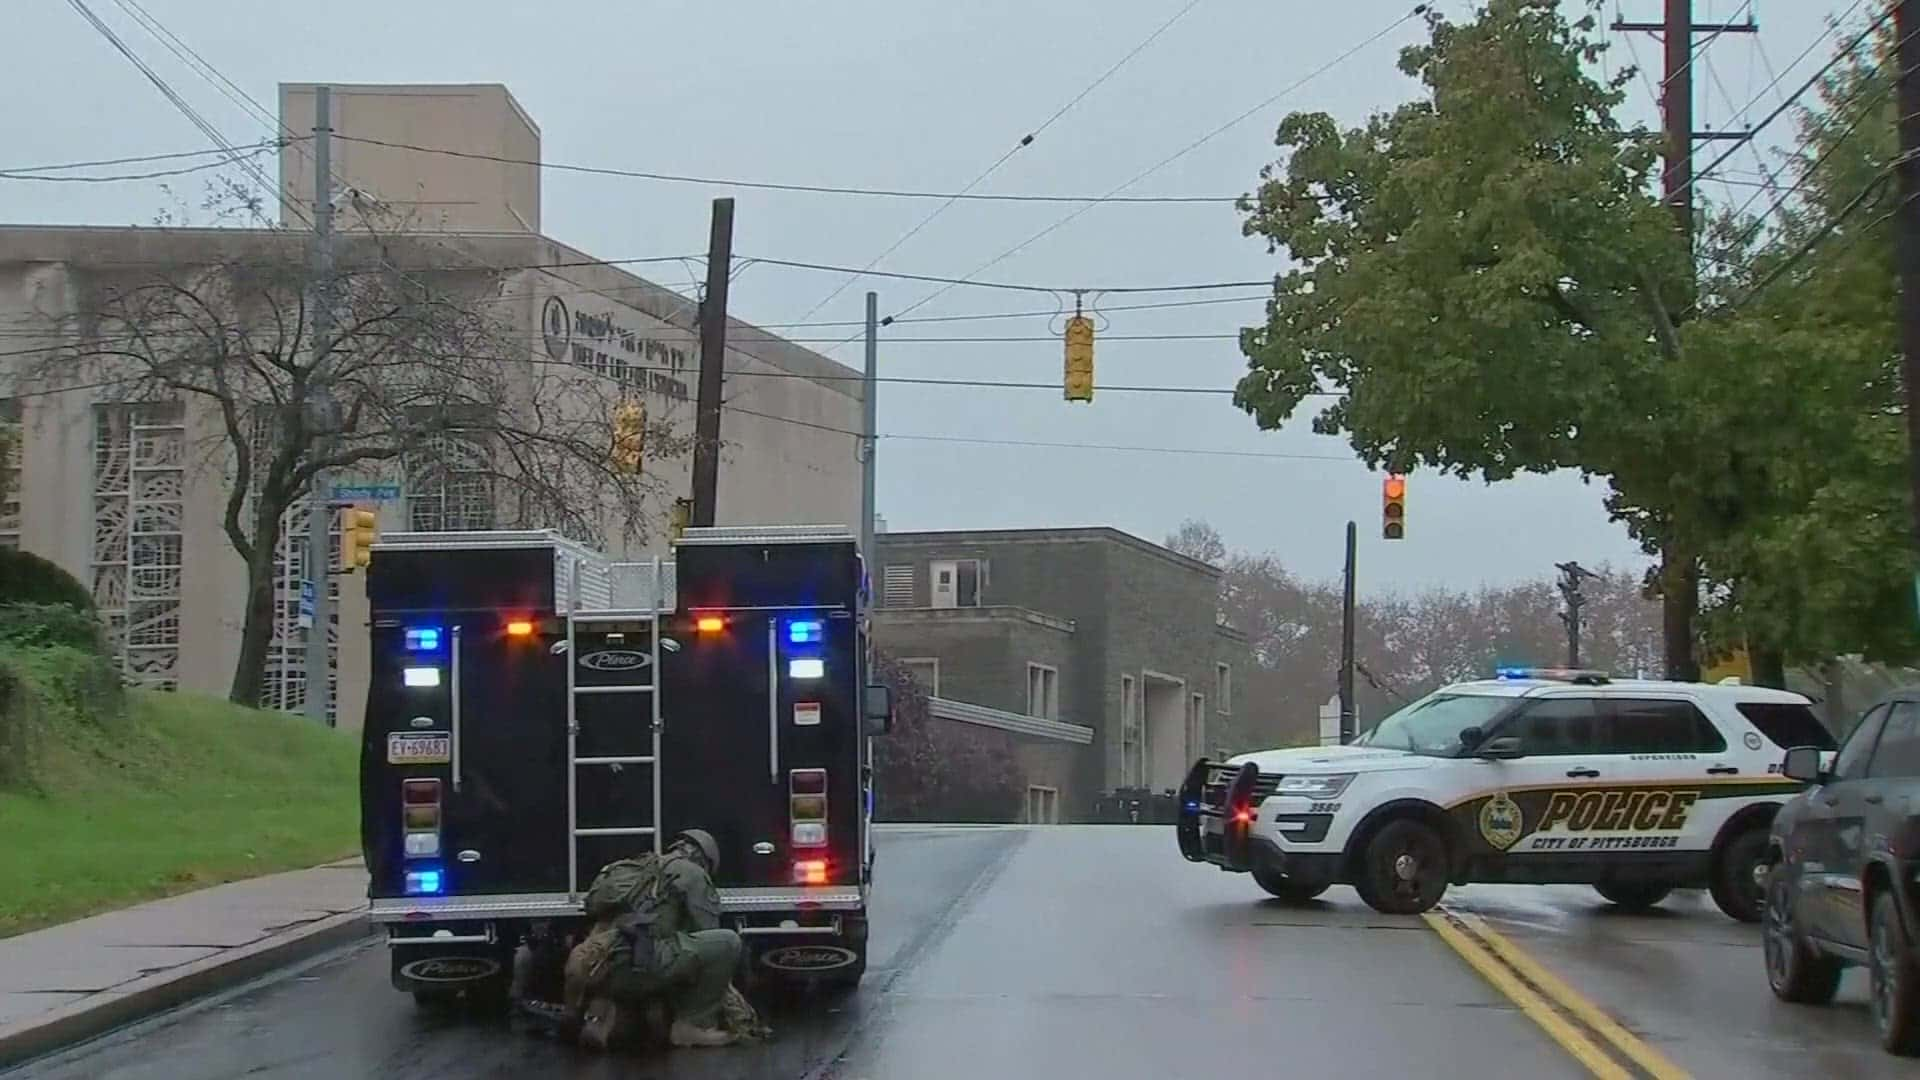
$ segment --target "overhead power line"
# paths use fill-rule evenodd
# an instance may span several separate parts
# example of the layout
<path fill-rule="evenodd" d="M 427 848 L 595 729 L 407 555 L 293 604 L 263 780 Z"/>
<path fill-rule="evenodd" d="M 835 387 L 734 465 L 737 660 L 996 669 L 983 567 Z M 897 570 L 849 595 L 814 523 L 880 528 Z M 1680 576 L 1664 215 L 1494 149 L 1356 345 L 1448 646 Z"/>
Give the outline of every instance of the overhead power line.
<path fill-rule="evenodd" d="M 527 159 L 442 147 L 436 147 L 334 132 L 333 139 L 395 149 L 503 164 L 533 167 L 545 170 L 709 186 L 848 196 L 927 200 L 1042 203 L 1078 203 L 1102 201 L 1148 204 L 1231 204 L 1240 197 L 1236 195 L 1144 195 L 1116 199 L 1104 196 L 1025 193 L 952 192 L 770 181 L 678 174 Z"/>
<path fill-rule="evenodd" d="M 812 317 L 853 283 L 903 246 L 962 198 L 968 195 L 1016 154 L 1033 143 L 1038 137 L 1195 8 L 1200 0 L 1190 0 L 1185 5 L 1051 115 L 1041 124 L 1016 142 L 951 198 L 945 200 L 872 259 L 860 273 L 849 276 L 799 317 L 803 321 Z"/>
<path fill-rule="evenodd" d="M 102 175 L 62 175 L 40 172 L 16 172 L 0 169 L 0 180 L 23 182 L 96 184 L 150 180 L 173 177 L 222 168 L 244 161 L 249 161 L 279 148 L 279 144 L 257 144 L 235 157 L 224 156 L 218 160 L 162 170 Z"/>
<path fill-rule="evenodd" d="M 1328 462 L 1333 463 L 1358 463 L 1359 459 L 1352 456 L 1233 450 L 1191 447 L 1174 447 L 1063 441 L 1050 441 L 896 433 L 880 433 L 879 438 L 900 441 L 914 441 L 1031 448 L 1114 451 L 1126 452 Z"/>
<path fill-rule="evenodd" d="M 1065 314 L 1064 306 L 1051 309 L 1031 309 L 1022 311 L 961 314 L 886 319 L 881 321 L 881 326 L 951 322 L 996 320 L 1039 317 L 1056 317 Z M 1115 312 L 1196 307 L 1272 300 L 1272 293 L 1261 293 L 1256 295 L 1122 305 L 1101 306 L 1088 309 L 1087 314 L 1097 316 Z M 780 329 L 864 326 L 864 320 L 831 320 L 814 322 L 756 323 L 757 327 L 764 330 Z"/>
<path fill-rule="evenodd" d="M 1855 50 L 1891 18 L 1895 8 L 1891 4 L 1884 11 L 1795 90 L 1763 118 L 1748 129 L 1745 141 L 1755 138 L 1782 115 L 1844 59 L 1854 54 Z M 1703 169 L 1698 171 L 1668 197 L 1675 197 L 1708 179 L 1722 165 L 1740 151 L 1742 142 L 1737 142 L 1716 157 Z M 1814 41 L 1786 70 L 1791 70 L 1824 39 L 1824 35 Z M 1773 87 L 1769 83 L 1748 107 L 1750 108 Z"/>
<path fill-rule="evenodd" d="M 978 266 L 959 281 L 945 285 L 893 314 L 896 319 L 930 302 L 959 284 L 963 284 L 1063 227 L 1098 205 L 1129 201 L 1122 193 L 1155 174 L 1218 136 L 1278 102 L 1393 32 L 1405 23 L 1426 13 L 1430 5 L 1420 2 L 1406 14 L 1284 87 L 1280 91 L 1239 114 L 1141 171 L 1097 199 L 1085 204 Z"/>
<path fill-rule="evenodd" d="M 17 174 L 58 172 L 134 164 L 145 164 L 157 162 L 212 156 L 226 156 L 227 151 L 220 149 L 200 149 L 108 159 L 40 165 L 0 167 L 0 173 Z M 300 141 L 297 137 L 257 145 L 270 148 L 279 148 L 291 142 Z"/>
<path fill-rule="evenodd" d="M 870 272 L 870 276 L 907 280 L 944 283 L 951 287 L 966 285 L 971 287 L 1053 294 L 1076 293 L 1141 293 L 1199 291 L 1232 288 L 1249 288 L 1272 285 L 1272 280 L 1210 282 L 1206 283 L 1148 286 L 1051 286 L 975 280 L 971 277 L 959 278 L 878 270 Z M 849 272 L 855 269 L 844 266 L 755 256 L 750 261 L 771 265 L 831 272 Z"/>
<path fill-rule="evenodd" d="M 264 188 L 277 194 L 287 212 L 300 219 L 311 228 L 312 222 L 263 172 L 188 102 L 82 0 L 68 0 L 71 7 L 118 52 L 139 70 L 172 105 L 226 155 L 228 161 L 238 166 Z M 264 220 L 264 216 L 255 208 L 254 217 Z"/>

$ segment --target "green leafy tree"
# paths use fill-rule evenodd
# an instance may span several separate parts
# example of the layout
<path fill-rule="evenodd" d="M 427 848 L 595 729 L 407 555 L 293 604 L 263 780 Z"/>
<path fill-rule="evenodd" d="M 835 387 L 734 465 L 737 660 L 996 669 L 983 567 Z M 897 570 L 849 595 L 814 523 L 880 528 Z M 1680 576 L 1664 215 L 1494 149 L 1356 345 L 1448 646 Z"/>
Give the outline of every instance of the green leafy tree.
<path fill-rule="evenodd" d="M 1589 74 L 1602 50 L 1592 17 L 1569 20 L 1555 0 L 1490 0 L 1473 20 L 1458 24 L 1427 14 L 1428 42 L 1403 50 L 1399 68 L 1426 87 L 1422 97 L 1345 132 L 1325 113 L 1290 114 L 1277 130 L 1285 160 L 1263 170 L 1258 191 L 1244 201 L 1245 229 L 1296 264 L 1278 277 L 1267 325 L 1242 332 L 1250 369 L 1235 397 L 1263 428 L 1278 428 L 1312 397 L 1331 395 L 1312 419 L 1316 432 L 1346 435 L 1363 460 L 1397 470 L 1424 467 L 1492 480 L 1569 468 L 1612 483 L 1618 513 L 1648 549 L 1661 554 L 1668 673 L 1691 677 L 1697 546 L 1690 515 L 1674 510 L 1688 497 L 1690 442 L 1685 411 L 1658 397 L 1664 370 L 1681 360 L 1680 315 L 1692 302 L 1690 259 L 1669 212 L 1649 193 L 1658 140 L 1616 119 L 1630 70 L 1600 82 Z"/>
<path fill-rule="evenodd" d="M 1702 316 L 1686 328 L 1690 359 L 1673 392 L 1691 397 L 1703 442 L 1718 448 L 1717 488 L 1703 504 L 1713 538 L 1703 552 L 1713 594 L 1707 638 L 1720 651 L 1747 648 L 1759 681 L 1779 686 L 1787 665 L 1860 652 L 1871 659 L 1902 660 L 1915 656 L 1904 405 L 1900 375 L 1892 216 L 1898 200 L 1891 172 L 1898 150 L 1890 34 L 1856 45 L 1849 41 L 1800 120 L 1800 138 L 1785 171 L 1794 182 L 1791 193 L 1757 202 L 1760 213 L 1723 216 L 1707 234 L 1710 273 L 1702 285 Z"/>

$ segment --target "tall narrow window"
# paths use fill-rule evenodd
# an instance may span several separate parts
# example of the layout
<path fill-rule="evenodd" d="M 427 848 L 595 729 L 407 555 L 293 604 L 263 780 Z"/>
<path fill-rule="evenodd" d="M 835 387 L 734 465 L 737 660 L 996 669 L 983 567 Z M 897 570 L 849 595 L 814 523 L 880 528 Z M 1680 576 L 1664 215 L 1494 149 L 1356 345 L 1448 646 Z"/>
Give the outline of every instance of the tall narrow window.
<path fill-rule="evenodd" d="M 1029 663 L 1027 667 L 1028 681 L 1028 715 L 1046 719 L 1058 719 L 1058 669 L 1043 664 Z"/>

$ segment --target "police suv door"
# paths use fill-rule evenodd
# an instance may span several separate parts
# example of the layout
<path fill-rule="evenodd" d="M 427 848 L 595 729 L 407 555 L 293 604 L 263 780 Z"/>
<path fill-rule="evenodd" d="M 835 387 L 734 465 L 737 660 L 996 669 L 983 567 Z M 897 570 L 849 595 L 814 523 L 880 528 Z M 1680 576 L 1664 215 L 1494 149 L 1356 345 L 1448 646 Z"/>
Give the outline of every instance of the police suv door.
<path fill-rule="evenodd" d="M 1727 757 L 1733 750 L 1726 733 L 1686 695 L 1648 691 L 1625 697 L 1607 697 L 1606 748 L 1620 764 L 1637 793 L 1626 826 L 1610 844 L 1627 852 L 1652 854 L 1664 851 L 1702 855 L 1709 852 L 1721 828 L 1744 804 L 1753 782 L 1767 782 L 1765 777 L 1742 777 Z"/>
<path fill-rule="evenodd" d="M 1517 737 L 1521 756 L 1516 759 L 1483 761 L 1467 767 L 1465 775 L 1474 789 L 1466 829 L 1487 843 L 1493 857 L 1519 857 L 1538 864 L 1569 848 L 1568 809 L 1581 792 L 1601 779 L 1601 759 L 1595 754 L 1600 718 L 1592 695 L 1565 694 L 1529 698 L 1519 710 L 1489 730 L 1488 739 Z"/>

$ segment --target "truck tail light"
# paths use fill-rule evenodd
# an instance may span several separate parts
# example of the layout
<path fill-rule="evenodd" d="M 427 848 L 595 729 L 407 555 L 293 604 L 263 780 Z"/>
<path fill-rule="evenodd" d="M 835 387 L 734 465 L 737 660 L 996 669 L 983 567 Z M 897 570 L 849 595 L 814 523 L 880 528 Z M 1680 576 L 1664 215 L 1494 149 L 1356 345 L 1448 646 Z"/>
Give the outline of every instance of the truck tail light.
<path fill-rule="evenodd" d="M 790 834 L 792 846 L 797 849 L 822 847 L 827 844 L 827 770 L 813 768 L 792 770 L 789 775 L 790 801 Z M 802 878 L 802 865 L 812 865 L 809 861 L 795 865 L 795 881 L 801 883 L 809 883 Z M 825 874 L 823 861 L 820 865 L 820 874 Z"/>
<path fill-rule="evenodd" d="M 808 885 L 822 885 L 828 883 L 828 862 L 823 859 L 797 860 L 793 865 L 793 879 L 795 884 Z"/>
<path fill-rule="evenodd" d="M 403 850 L 405 858 L 431 858 L 440 855 L 442 818 L 441 783 L 437 778 L 402 780 Z M 438 871 L 432 871 L 435 888 L 425 891 L 438 892 Z M 413 873 L 409 872 L 409 892 L 411 888 Z"/>

